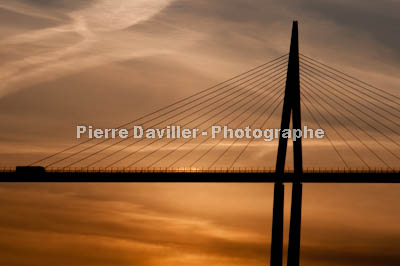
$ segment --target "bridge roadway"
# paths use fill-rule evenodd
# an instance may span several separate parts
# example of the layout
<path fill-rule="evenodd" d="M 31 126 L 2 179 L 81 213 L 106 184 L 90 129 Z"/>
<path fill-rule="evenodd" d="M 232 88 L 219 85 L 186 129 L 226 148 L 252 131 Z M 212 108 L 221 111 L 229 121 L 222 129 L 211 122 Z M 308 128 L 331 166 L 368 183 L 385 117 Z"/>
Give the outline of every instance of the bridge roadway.
<path fill-rule="evenodd" d="M 281 176 L 277 176 L 273 170 L 263 169 L 243 169 L 245 168 L 204 170 L 200 169 L 165 169 L 161 168 L 147 169 L 76 169 L 63 169 L 61 168 L 45 169 L 41 167 L 18 167 L 15 169 L 0 169 L 0 182 L 207 182 L 216 183 L 220 182 L 233 183 L 274 183 L 280 181 L 284 183 L 291 183 L 295 181 L 299 181 L 303 183 L 400 183 L 400 169 L 382 169 L 360 170 L 355 169 L 351 170 L 329 169 L 306 169 L 301 176 L 297 176 L 290 170 L 286 172 Z"/>

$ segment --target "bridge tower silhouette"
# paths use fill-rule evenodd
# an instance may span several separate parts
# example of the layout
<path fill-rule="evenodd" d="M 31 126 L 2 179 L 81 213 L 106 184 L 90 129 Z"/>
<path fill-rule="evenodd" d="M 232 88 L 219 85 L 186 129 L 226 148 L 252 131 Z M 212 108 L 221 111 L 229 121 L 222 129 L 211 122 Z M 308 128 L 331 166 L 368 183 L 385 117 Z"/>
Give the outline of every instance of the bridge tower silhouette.
<path fill-rule="evenodd" d="M 284 206 L 284 184 L 279 180 L 284 174 L 287 150 L 288 138 L 283 137 L 282 131 L 289 128 L 292 117 L 292 126 L 293 130 L 301 130 L 301 116 L 299 62 L 298 23 L 298 22 L 293 22 L 288 66 L 284 99 L 281 122 L 279 143 L 278 147 L 275 172 L 278 180 L 274 185 L 273 220 L 272 231 L 270 266 L 282 266 Z M 303 172 L 302 147 L 302 136 L 298 139 L 293 141 L 293 158 L 295 179 L 292 186 L 292 196 L 288 254 L 288 266 L 294 266 L 299 265 L 300 247 L 301 216 L 302 194 L 302 184 L 299 180 Z"/>

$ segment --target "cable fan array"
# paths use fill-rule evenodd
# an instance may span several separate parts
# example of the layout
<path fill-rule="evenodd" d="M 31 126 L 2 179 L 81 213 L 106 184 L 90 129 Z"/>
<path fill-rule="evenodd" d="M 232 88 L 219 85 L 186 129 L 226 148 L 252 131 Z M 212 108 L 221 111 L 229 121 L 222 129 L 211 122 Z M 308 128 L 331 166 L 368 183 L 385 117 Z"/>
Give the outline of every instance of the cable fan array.
<path fill-rule="evenodd" d="M 140 125 L 144 128 L 161 128 L 171 125 L 177 125 L 189 128 L 197 128 L 201 131 L 208 131 L 211 126 L 216 125 L 228 126 L 234 128 L 242 128 L 249 126 L 263 128 L 278 120 L 279 116 L 278 110 L 282 103 L 284 91 L 288 58 L 286 54 L 225 81 L 144 116 L 124 124 L 117 128 L 130 128 L 133 124 Z M 36 165 L 41 164 L 48 168 L 53 167 L 69 168 L 78 167 L 89 168 L 94 167 L 111 168 L 116 167 L 125 169 L 162 167 L 173 168 L 179 167 L 206 168 L 225 166 L 234 167 L 236 163 L 244 159 L 245 151 L 251 147 L 254 139 L 226 139 L 221 136 L 215 139 L 209 135 L 196 138 L 182 139 L 157 139 L 134 139 L 130 137 L 116 140 L 106 139 L 99 141 L 95 139 L 89 139 L 78 144 L 46 157 L 30 165 Z"/>
<path fill-rule="evenodd" d="M 300 71 L 302 124 L 309 127 L 325 129 L 325 136 L 324 140 L 303 139 L 303 152 L 305 168 L 316 168 L 320 167 L 350 169 L 357 168 L 368 169 L 378 168 L 393 169 L 400 164 L 400 139 L 398 134 L 400 127 L 400 97 L 362 81 L 300 53 Z M 107 139 L 101 140 L 89 139 L 31 164 L 35 165 L 40 164 L 46 167 L 73 168 L 120 168 L 124 169 L 145 168 L 150 169 L 160 167 L 171 169 L 182 167 L 193 169 L 209 169 L 220 167 L 231 169 L 239 167 L 259 167 L 273 169 L 275 165 L 277 141 L 268 142 L 253 138 L 238 138 L 228 139 L 221 136 L 214 138 L 210 134 L 188 139 L 143 138 Z M 279 128 L 285 86 L 288 58 L 286 54 L 234 77 L 118 127 L 118 129 L 140 124 L 143 128 L 163 128 L 170 125 L 175 125 L 207 131 L 214 125 L 224 125 L 234 128 Z M 289 155 L 287 166 L 292 163 Z"/>
<path fill-rule="evenodd" d="M 350 168 L 362 168 L 371 169 L 376 167 L 390 169 L 398 167 L 400 160 L 400 140 L 399 136 L 400 122 L 400 97 L 371 85 L 300 53 L 300 76 L 302 105 L 305 112 L 303 120 L 310 120 L 319 127 L 324 128 L 327 133 L 326 138 L 334 152 L 340 160 L 341 167 Z"/>

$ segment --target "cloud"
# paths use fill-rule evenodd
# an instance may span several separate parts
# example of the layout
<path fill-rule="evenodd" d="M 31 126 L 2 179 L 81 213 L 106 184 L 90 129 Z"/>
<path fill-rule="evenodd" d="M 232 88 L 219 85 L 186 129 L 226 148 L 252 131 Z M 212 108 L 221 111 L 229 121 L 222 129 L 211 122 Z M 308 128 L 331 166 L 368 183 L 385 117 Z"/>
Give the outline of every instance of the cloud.
<path fill-rule="evenodd" d="M 44 73 L 52 73 L 52 78 L 67 74 L 76 71 L 75 63 L 79 62 L 80 69 L 96 66 L 118 60 L 122 57 L 125 59 L 139 56 L 143 56 L 143 51 L 134 53 L 128 51 L 122 40 L 117 43 L 107 42 L 107 36 L 103 36 L 100 32 L 114 32 L 125 28 L 148 19 L 161 10 L 168 4 L 168 0 L 162 1 L 136 1 L 132 2 L 99 0 L 84 8 L 72 11 L 67 14 L 72 22 L 56 27 L 50 27 L 34 31 L 29 31 L 26 33 L 5 39 L 0 44 L 5 45 L 15 45 L 27 43 L 30 45 L 39 43 L 40 44 L 53 45 L 59 43 L 59 33 L 63 34 L 68 39 L 67 34 L 76 34 L 80 36 L 80 40 L 69 44 L 63 40 L 63 46 L 59 46 L 55 49 L 37 55 L 25 56 L 12 62 L 8 63 L 6 68 L 0 69 L 0 78 L 5 81 L 0 89 L 0 93 L 4 95 L 11 88 L 20 87 L 19 83 L 28 81 L 40 80 L 42 81 L 48 79 L 43 77 Z"/>
<path fill-rule="evenodd" d="M 85 7 L 86 7 L 91 4 L 95 3 L 96 0 L 17 0 L 17 2 L 20 2 L 29 5 L 36 6 L 47 9 L 48 8 L 57 8 L 69 10 L 74 9 Z"/>
<path fill-rule="evenodd" d="M 10 265 L 40 265 L 46 262 L 61 265 L 150 265 L 201 265 L 205 263 L 225 265 L 264 265 L 268 262 L 272 207 L 273 186 L 256 184 L 85 184 L 10 184 L 0 185 L 0 208 L 4 214 L 0 220 L 1 245 L 1 261 Z M 382 265 L 398 259 L 398 244 L 400 240 L 397 221 L 398 207 L 395 203 L 397 198 L 397 188 L 383 185 L 305 185 L 302 236 L 302 262 L 311 265 Z M 285 206 L 285 215 L 289 215 L 289 207 Z M 289 198 L 290 188 L 285 194 Z M 382 189 L 387 192 L 382 196 Z"/>
<path fill-rule="evenodd" d="M 369 34 L 372 41 L 376 41 L 384 47 L 387 47 L 390 51 L 388 55 L 393 54 L 394 58 L 386 58 L 395 63 L 399 55 L 397 49 L 400 43 L 400 39 L 398 34 L 393 34 L 397 31 L 393 25 L 399 24 L 399 19 L 396 12 L 400 7 L 400 2 L 388 0 L 378 2 L 369 0 L 370 1 L 353 1 L 350 3 L 346 1 L 298 1 L 293 5 L 288 5 L 289 7 L 293 6 L 297 9 L 307 14 L 313 15 L 318 18 L 333 22 L 352 31 L 355 34 L 360 36 L 365 33 Z"/>
<path fill-rule="evenodd" d="M 196 216 L 190 216 L 191 210 L 178 210 L 171 199 L 164 203 L 150 201 L 146 191 L 152 188 L 147 186 L 141 187 L 131 186 L 127 191 L 125 186 L 116 186 L 120 191 L 119 195 L 112 195 L 106 187 L 88 185 L 90 187 L 74 186 L 70 187 L 46 185 L 40 187 L 2 186 L 2 203 L 0 208 L 9 213 L 0 220 L 0 230 L 3 236 L 0 244 L 3 248 L 1 261 L 10 265 L 23 265 L 41 263 L 49 263 L 60 260 L 59 265 L 130 265 L 135 262 L 141 265 L 156 265 L 170 261 L 176 264 L 188 265 L 180 259 L 186 256 L 193 257 L 186 261 L 198 266 L 206 255 L 208 261 L 227 261 L 222 265 L 254 260 L 256 265 L 261 265 L 266 259 L 264 237 L 251 229 L 234 230 L 227 226 L 215 224 L 209 213 L 216 211 L 201 207 L 203 215 L 193 211 Z M 19 258 L 14 255 L 24 251 L 26 256 Z M 40 199 L 36 197 L 38 189 L 42 191 Z M 20 215 L 31 218 L 21 220 Z M 156 186 L 152 186 L 156 190 L 164 188 Z M 192 232 L 192 237 L 187 237 L 188 232 Z M 59 259 L 69 254 L 66 260 Z M 227 212 L 231 215 L 236 216 L 234 212 Z M 132 191 L 137 191 L 132 198 Z M 194 204 L 199 205 L 202 200 Z"/>

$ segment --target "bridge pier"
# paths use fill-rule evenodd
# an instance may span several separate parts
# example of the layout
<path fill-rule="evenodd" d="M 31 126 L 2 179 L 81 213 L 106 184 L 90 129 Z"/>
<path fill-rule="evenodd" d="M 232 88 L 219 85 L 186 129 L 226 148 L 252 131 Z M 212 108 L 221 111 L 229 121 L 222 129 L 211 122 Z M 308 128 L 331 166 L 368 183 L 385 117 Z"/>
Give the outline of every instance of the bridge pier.
<path fill-rule="evenodd" d="M 274 185 L 273 213 L 271 246 L 270 263 L 271 266 L 282 266 L 283 242 L 283 235 L 284 213 L 284 186 L 282 182 L 276 182 Z"/>
<path fill-rule="evenodd" d="M 289 237 L 288 256 L 287 266 L 298 266 L 300 262 L 300 244 L 301 226 L 302 204 L 302 183 L 298 182 L 294 182 L 292 188 L 291 212 L 290 221 Z"/>

